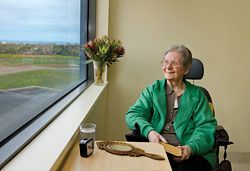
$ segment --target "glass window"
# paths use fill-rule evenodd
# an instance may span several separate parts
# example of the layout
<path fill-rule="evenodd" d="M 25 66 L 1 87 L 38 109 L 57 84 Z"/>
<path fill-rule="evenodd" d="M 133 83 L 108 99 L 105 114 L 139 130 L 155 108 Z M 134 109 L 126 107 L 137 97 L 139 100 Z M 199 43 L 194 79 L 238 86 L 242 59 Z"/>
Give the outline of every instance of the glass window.
<path fill-rule="evenodd" d="M 84 53 L 80 50 L 80 46 L 88 40 L 95 36 L 95 1 L 91 0 L 11 0 L 1 0 L 0 4 L 0 90 L 0 158 L 1 168 L 5 162 L 26 144 L 49 122 L 55 118 L 57 114 L 75 98 L 79 93 L 71 97 L 72 91 L 80 87 L 82 91 L 93 78 L 90 74 L 91 66 L 85 65 L 84 62 L 85 58 Z M 17 148 L 10 150 L 10 145 L 20 134 L 25 134 L 23 140 L 18 139 L 20 144 Z M 35 129 L 27 128 L 35 122 L 40 124 L 35 125 Z M 51 113 L 49 117 L 44 117 L 46 114 Z M 31 135 L 27 137 L 25 130 Z M 30 133 L 32 129 L 35 133 Z M 57 110 L 52 108 L 56 106 Z M 38 120 L 42 120 L 42 123 Z"/>

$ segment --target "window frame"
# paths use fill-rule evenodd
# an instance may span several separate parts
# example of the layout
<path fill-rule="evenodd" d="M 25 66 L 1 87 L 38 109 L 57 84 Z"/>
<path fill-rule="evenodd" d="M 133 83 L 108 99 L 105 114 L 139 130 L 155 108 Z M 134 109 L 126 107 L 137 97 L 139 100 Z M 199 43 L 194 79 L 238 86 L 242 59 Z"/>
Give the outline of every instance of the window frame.
<path fill-rule="evenodd" d="M 67 107 L 85 90 L 93 83 L 93 64 L 91 63 L 86 65 L 87 69 L 85 71 L 83 67 L 80 67 L 80 72 L 83 73 L 85 72 L 87 76 L 87 79 L 83 81 L 64 94 L 57 100 L 42 112 L 11 135 L 3 141 L 0 146 L 0 169 L 5 165 L 20 151 L 29 143 L 42 131 L 57 117 L 58 117 L 63 110 Z M 96 26 L 96 0 L 81 0 L 81 13 L 80 21 L 81 19 L 80 28 L 80 43 L 81 45 L 91 39 L 95 38 Z M 83 51 L 80 54 L 80 61 L 83 62 L 87 59 Z"/>

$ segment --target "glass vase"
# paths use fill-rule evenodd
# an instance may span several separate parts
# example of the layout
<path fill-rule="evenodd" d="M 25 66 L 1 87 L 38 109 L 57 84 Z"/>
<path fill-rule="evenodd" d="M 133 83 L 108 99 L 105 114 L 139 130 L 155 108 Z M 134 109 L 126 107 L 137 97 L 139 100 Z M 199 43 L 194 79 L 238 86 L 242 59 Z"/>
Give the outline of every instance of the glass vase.
<path fill-rule="evenodd" d="M 94 67 L 94 84 L 98 86 L 100 86 L 104 85 L 107 79 L 107 69 L 106 62 L 97 61 L 93 61 Z"/>

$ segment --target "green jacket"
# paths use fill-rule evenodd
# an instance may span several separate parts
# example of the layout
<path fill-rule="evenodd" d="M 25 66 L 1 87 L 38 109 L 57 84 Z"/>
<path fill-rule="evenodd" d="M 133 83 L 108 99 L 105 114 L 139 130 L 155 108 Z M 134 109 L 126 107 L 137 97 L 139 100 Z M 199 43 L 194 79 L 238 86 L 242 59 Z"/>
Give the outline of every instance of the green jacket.
<path fill-rule="evenodd" d="M 211 110 L 207 99 L 200 88 L 192 84 L 187 81 L 184 81 L 186 87 L 185 91 L 181 97 L 177 115 L 174 122 L 174 126 L 177 137 L 181 145 L 188 145 L 192 150 L 192 155 L 201 155 L 208 160 L 213 169 L 216 163 L 216 152 L 214 147 L 215 139 L 215 133 L 217 122 Z M 167 109 L 166 104 L 166 94 L 165 87 L 166 79 L 156 81 L 142 92 L 140 97 L 133 106 L 131 106 L 126 114 L 126 122 L 129 129 L 135 129 L 135 124 L 137 123 L 140 129 L 141 135 L 147 138 L 149 131 L 154 130 L 161 133 L 165 125 L 166 119 L 166 113 Z"/>

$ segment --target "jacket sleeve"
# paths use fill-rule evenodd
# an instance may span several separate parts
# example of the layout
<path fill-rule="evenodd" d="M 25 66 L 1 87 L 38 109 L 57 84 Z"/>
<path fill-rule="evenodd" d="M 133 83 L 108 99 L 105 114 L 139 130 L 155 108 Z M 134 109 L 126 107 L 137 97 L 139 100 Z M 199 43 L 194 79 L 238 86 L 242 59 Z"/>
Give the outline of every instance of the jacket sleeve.
<path fill-rule="evenodd" d="M 152 85 L 151 87 L 147 87 L 141 94 L 140 96 L 134 104 L 135 105 L 131 106 L 126 114 L 126 123 L 129 129 L 135 129 L 135 125 L 138 124 L 140 131 L 141 135 L 145 137 L 147 137 L 148 133 L 153 129 L 152 125 L 150 123 L 150 119 L 151 119 L 153 103 L 152 94 Z"/>
<path fill-rule="evenodd" d="M 217 122 L 210 108 L 209 104 L 205 95 L 201 92 L 200 100 L 199 101 L 194 111 L 192 118 L 194 122 L 194 130 L 191 136 L 187 142 L 186 144 L 191 147 L 192 151 L 192 155 L 196 154 L 200 155 L 204 155 L 205 154 L 213 148 L 215 140 L 215 133 Z"/>

